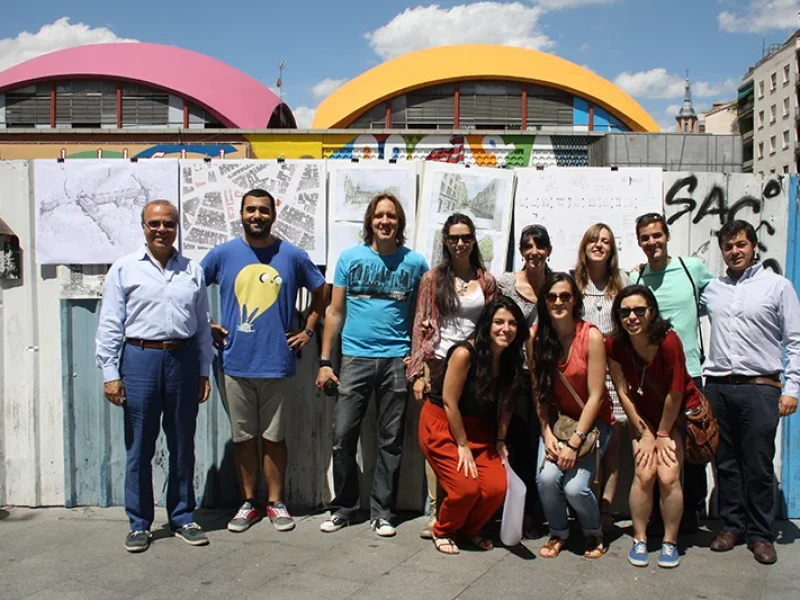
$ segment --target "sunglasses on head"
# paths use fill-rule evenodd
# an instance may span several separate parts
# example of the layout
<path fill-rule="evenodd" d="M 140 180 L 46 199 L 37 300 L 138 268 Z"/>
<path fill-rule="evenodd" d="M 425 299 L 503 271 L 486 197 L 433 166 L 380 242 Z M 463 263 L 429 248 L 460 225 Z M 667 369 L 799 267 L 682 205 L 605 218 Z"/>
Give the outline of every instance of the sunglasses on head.
<path fill-rule="evenodd" d="M 647 306 L 641 306 L 633 308 L 619 308 L 619 315 L 622 319 L 626 319 L 630 316 L 632 312 L 638 317 L 644 317 L 647 311 L 651 307 Z"/>
<path fill-rule="evenodd" d="M 553 293 L 548 293 L 545 297 L 546 301 L 551 304 L 555 303 L 558 300 L 565 304 L 572 301 L 573 297 L 573 294 L 568 292 L 563 292 L 559 294 Z"/>
<path fill-rule="evenodd" d="M 149 220 L 144 223 L 148 228 L 152 230 L 156 230 L 163 226 L 163 228 L 168 230 L 172 230 L 176 229 L 177 225 L 176 221 L 170 220 Z"/>
<path fill-rule="evenodd" d="M 453 235 L 447 235 L 446 238 L 449 243 L 455 244 L 460 241 L 466 244 L 468 244 L 474 241 L 474 234 L 455 234 Z"/>

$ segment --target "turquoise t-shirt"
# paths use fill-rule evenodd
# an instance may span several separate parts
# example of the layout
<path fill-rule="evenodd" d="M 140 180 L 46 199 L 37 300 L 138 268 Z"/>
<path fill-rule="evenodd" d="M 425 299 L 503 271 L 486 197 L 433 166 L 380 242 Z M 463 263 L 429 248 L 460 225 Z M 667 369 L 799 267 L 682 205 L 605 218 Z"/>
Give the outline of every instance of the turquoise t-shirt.
<path fill-rule="evenodd" d="M 631 278 L 635 283 L 639 283 L 651 289 L 656 297 L 662 317 L 670 320 L 674 329 L 682 343 L 686 359 L 686 368 L 692 378 L 701 376 L 701 370 L 698 331 L 698 316 L 695 298 L 690 280 L 677 257 L 672 257 L 666 268 L 661 271 L 654 271 L 648 265 L 640 273 L 641 277 L 633 273 Z M 683 258 L 684 263 L 690 273 L 699 297 L 713 277 L 701 261 L 694 258 Z"/>
<path fill-rule="evenodd" d="M 390 255 L 381 255 L 365 243 L 342 252 L 337 264 L 334 279 L 334 286 L 346 288 L 346 318 L 342 333 L 342 355 L 372 358 L 392 358 L 403 357 L 410 353 L 411 333 L 416 302 L 416 294 L 422 275 L 430 268 L 422 255 L 403 246 Z"/>
<path fill-rule="evenodd" d="M 281 239 L 267 248 L 252 248 L 240 237 L 212 248 L 201 262 L 207 285 L 219 284 L 221 293 L 221 324 L 228 332 L 222 358 L 224 373 L 234 376 L 248 378 L 283 378 L 295 376 L 296 358 L 286 339 L 286 335 L 295 325 L 297 290 L 302 287 L 312 291 L 324 285 L 324 278 L 305 251 Z"/>

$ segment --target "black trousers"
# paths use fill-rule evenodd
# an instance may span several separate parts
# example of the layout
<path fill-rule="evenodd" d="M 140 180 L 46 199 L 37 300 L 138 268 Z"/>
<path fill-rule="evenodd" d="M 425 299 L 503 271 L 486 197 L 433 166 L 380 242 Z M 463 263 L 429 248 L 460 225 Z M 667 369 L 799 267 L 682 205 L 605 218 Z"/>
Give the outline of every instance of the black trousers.
<path fill-rule="evenodd" d="M 706 385 L 707 395 L 719 424 L 720 442 L 715 458 L 719 489 L 719 508 L 724 530 L 744 535 L 747 543 L 752 544 L 759 541 L 773 541 L 772 527 L 776 516 L 776 500 L 773 462 L 775 453 L 775 438 L 779 421 L 778 407 L 781 389 L 767 385 L 743 384 L 736 385 L 711 382 Z"/>
<path fill-rule="evenodd" d="M 539 496 L 536 481 L 538 462 L 539 439 L 541 435 L 541 429 L 538 417 L 532 405 L 530 386 L 526 380 L 520 387 L 517 403 L 508 429 L 506 441 L 510 456 L 510 466 L 526 485 L 526 503 L 525 513 L 532 516 L 539 523 L 544 522 L 544 513 Z"/>

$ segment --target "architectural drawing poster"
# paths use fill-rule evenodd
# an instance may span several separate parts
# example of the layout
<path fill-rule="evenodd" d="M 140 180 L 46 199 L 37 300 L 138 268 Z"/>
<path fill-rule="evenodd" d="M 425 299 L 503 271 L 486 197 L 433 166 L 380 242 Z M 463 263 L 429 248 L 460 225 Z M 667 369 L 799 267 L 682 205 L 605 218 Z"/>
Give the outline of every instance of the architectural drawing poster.
<path fill-rule="evenodd" d="M 469 168 L 460 165 L 432 162 L 425 163 L 417 233 L 415 248 L 425 256 L 432 268 L 438 264 L 442 253 L 441 229 L 448 216 L 456 212 L 468 215 L 476 225 L 476 236 L 486 267 L 494 273 L 502 273 L 505 269 L 511 224 L 514 174 L 511 170 L 475 167 Z"/>
<path fill-rule="evenodd" d="M 141 210 L 149 200 L 165 199 L 178 206 L 178 161 L 169 159 L 141 160 L 135 163 L 117 159 L 68 159 L 62 163 L 52 160 L 35 160 L 34 167 L 36 218 L 36 263 L 41 264 L 109 264 L 142 246 L 144 242 L 141 221 Z"/>
<path fill-rule="evenodd" d="M 242 197 L 247 191 L 259 187 L 271 193 L 277 201 L 277 218 L 272 227 L 272 234 L 305 250 L 316 265 L 325 264 L 326 252 L 325 197 L 325 163 L 321 160 L 295 160 L 282 162 L 265 160 L 236 161 L 232 160 L 180 160 L 181 243 L 183 252 L 189 258 L 200 260 L 212 247 L 241 235 L 243 231 L 240 214 Z"/>
<path fill-rule="evenodd" d="M 406 245 L 413 247 L 416 218 L 417 179 L 418 163 L 404 161 L 396 164 L 386 163 L 371 164 L 330 161 L 328 165 L 330 177 L 329 186 L 329 201 L 330 205 L 329 224 L 329 242 L 326 278 L 332 284 L 336 264 L 342 251 L 362 243 L 363 219 L 369 202 L 377 193 L 388 192 L 397 197 L 404 209 L 406 216 Z"/>
<path fill-rule="evenodd" d="M 643 213 L 662 211 L 662 170 L 657 168 L 626 168 L 615 171 L 605 168 L 549 168 L 542 170 L 524 168 L 516 170 L 517 179 L 514 220 L 515 248 L 524 227 L 531 224 L 541 224 L 547 228 L 553 248 L 549 263 L 552 270 L 565 271 L 575 268 L 579 243 L 588 227 L 596 223 L 606 223 L 612 230 L 616 239 L 620 268 L 629 269 L 646 259 L 637 244 L 635 229 L 636 218 Z M 515 252 L 515 269 L 521 268 L 522 262 L 519 252 Z"/>

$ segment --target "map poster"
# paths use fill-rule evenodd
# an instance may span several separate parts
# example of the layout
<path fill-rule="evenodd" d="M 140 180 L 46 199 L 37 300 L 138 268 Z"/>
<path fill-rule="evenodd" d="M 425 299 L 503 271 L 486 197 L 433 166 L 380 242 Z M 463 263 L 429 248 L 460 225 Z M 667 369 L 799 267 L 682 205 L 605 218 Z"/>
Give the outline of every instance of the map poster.
<path fill-rule="evenodd" d="M 141 223 L 141 211 L 147 202 L 153 200 L 167 200 L 178 206 L 178 161 L 168 159 L 129 161 L 114 159 L 68 159 L 62 162 L 42 159 L 34 161 L 34 181 L 36 232 L 36 263 L 41 264 L 109 264 L 142 246 L 144 242 Z"/>
<path fill-rule="evenodd" d="M 505 271 L 512 215 L 512 203 L 514 187 L 514 171 L 494 168 L 473 167 L 433 162 L 425 162 L 417 234 L 415 246 L 425 257 L 433 269 L 441 256 L 441 230 L 444 223 L 452 213 L 461 213 L 470 217 L 475 224 L 477 240 L 486 268 L 497 275 Z"/>
<path fill-rule="evenodd" d="M 325 194 L 325 163 L 321 160 L 296 160 L 280 162 L 273 160 L 251 160 L 245 161 L 223 160 L 180 160 L 181 244 L 183 253 L 190 258 L 200 261 L 212 247 L 241 235 L 243 231 L 240 214 L 242 197 L 248 191 L 255 188 L 265 189 L 275 197 L 277 205 L 277 218 L 272 229 L 272 234 L 305 250 L 315 264 L 324 265 L 326 257 Z"/>
<path fill-rule="evenodd" d="M 549 263 L 552 270 L 565 271 L 575 268 L 579 244 L 586 230 L 595 223 L 604 223 L 610 227 L 615 237 L 621 268 L 628 269 L 642 262 L 644 256 L 637 245 L 635 223 L 637 216 L 650 212 L 662 212 L 662 170 L 657 168 L 627 168 L 614 171 L 607 168 L 556 168 L 541 169 L 516 169 L 517 183 L 515 202 L 515 236 L 518 241 L 523 228 L 531 224 L 540 224 L 548 229 L 553 247 Z M 518 251 L 515 255 L 515 268 L 522 268 Z"/>
<path fill-rule="evenodd" d="M 406 218 L 406 246 L 413 247 L 416 223 L 417 181 L 418 163 L 405 161 L 395 164 L 380 162 L 372 163 L 353 163 L 341 161 L 328 161 L 329 177 L 329 202 L 330 206 L 328 264 L 326 275 L 328 282 L 332 283 L 337 261 L 343 251 L 362 242 L 361 235 L 366 207 L 375 195 L 385 192 L 397 197 L 405 212 Z"/>

